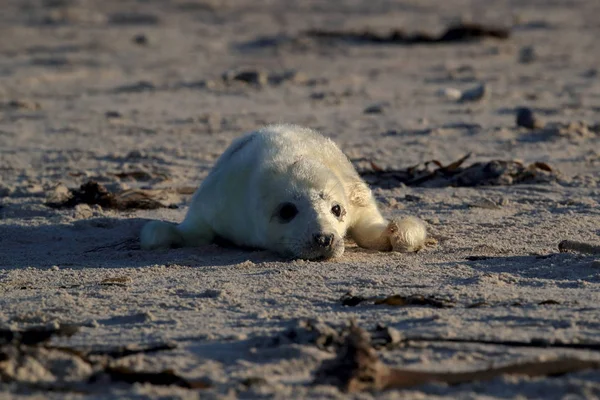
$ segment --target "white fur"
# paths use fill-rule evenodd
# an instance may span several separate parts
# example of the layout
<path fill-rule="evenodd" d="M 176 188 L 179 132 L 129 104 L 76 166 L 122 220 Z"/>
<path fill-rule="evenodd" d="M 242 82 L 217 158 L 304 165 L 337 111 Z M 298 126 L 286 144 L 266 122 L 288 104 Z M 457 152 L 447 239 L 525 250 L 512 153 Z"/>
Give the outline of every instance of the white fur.
<path fill-rule="evenodd" d="M 331 140 L 307 128 L 291 125 L 271 125 L 236 139 L 217 161 L 214 167 L 194 195 L 185 220 L 178 225 L 157 221 L 146 224 L 141 233 L 141 244 L 144 249 L 168 248 L 178 246 L 194 246 L 211 243 L 219 236 L 237 245 L 267 249 L 289 257 L 311 259 L 331 258 L 341 256 L 344 250 L 344 237 L 349 236 L 361 247 L 383 251 L 411 252 L 419 250 L 425 243 L 426 231 L 422 220 L 412 217 L 397 221 L 387 221 L 381 216 L 371 192 L 347 158 Z M 297 209 L 297 215 L 289 221 L 282 218 L 287 215 L 280 211 L 287 202 Z M 343 212 L 338 218 L 334 213 L 334 205 L 339 205 Z M 330 244 L 325 238 L 333 238 Z"/>

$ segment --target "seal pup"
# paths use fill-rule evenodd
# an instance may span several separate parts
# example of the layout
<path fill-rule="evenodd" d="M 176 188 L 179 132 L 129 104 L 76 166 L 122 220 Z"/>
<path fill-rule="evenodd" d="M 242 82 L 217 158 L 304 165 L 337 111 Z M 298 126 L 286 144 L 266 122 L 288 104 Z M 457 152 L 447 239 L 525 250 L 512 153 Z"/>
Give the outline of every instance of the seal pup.
<path fill-rule="evenodd" d="M 308 128 L 292 125 L 270 125 L 236 139 L 219 158 L 210 173 L 194 194 L 185 219 L 179 224 L 151 220 L 141 231 L 141 245 L 143 249 L 165 249 L 170 247 L 197 246 L 211 243 L 220 237 L 239 246 L 267 249 L 286 257 L 313 260 L 335 258 L 344 253 L 344 238 L 349 235 L 360 247 L 382 251 L 414 252 L 423 247 L 426 239 L 425 225 L 420 219 L 413 217 L 388 221 L 381 215 L 371 191 L 345 155 L 331 140 Z"/>

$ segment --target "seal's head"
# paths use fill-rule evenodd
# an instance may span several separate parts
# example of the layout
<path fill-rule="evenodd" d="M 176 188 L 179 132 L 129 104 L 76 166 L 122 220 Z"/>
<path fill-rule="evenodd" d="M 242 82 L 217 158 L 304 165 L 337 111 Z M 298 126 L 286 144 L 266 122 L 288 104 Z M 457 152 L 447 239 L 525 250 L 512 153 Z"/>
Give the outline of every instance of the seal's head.
<path fill-rule="evenodd" d="M 348 225 L 347 208 L 347 200 L 342 183 L 333 172 L 318 162 L 302 159 L 283 169 L 278 168 L 271 171 L 268 190 L 262 190 L 268 213 L 267 241 L 277 246 L 272 249 L 286 256 L 311 260 L 329 259 L 341 256 L 344 251 L 344 239 Z"/>

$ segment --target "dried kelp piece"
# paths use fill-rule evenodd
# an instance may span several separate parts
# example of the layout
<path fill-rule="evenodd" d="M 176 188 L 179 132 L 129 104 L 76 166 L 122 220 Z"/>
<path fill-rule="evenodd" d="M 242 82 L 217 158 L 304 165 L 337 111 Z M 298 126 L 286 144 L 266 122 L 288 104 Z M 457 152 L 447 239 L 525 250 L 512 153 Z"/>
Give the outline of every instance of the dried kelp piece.
<path fill-rule="evenodd" d="M 469 256 L 465 257 L 465 260 L 472 261 L 476 261 L 493 259 L 497 257 L 491 256 L 484 256 L 472 255 L 474 256 Z"/>
<path fill-rule="evenodd" d="M 36 345 L 47 341 L 55 336 L 71 336 L 79 330 L 79 326 L 75 325 L 61 325 L 57 327 L 34 327 L 23 330 L 0 329 L 0 344 L 25 345 Z"/>
<path fill-rule="evenodd" d="M 351 307 L 356 306 L 368 300 L 368 298 L 360 296 L 354 296 L 349 294 L 345 294 L 340 300 L 341 300 L 342 305 Z"/>
<path fill-rule="evenodd" d="M 393 295 L 387 297 L 373 300 L 375 305 L 404 306 L 412 306 L 416 305 L 423 306 L 431 306 L 437 308 L 450 308 L 455 306 L 454 302 L 444 299 L 435 298 L 434 296 L 413 295 L 407 296 L 397 295 Z"/>
<path fill-rule="evenodd" d="M 240 382 L 244 387 L 248 388 L 267 384 L 268 382 L 265 378 L 261 377 L 256 377 L 252 376 L 254 377 L 249 377 L 244 379 Z"/>
<path fill-rule="evenodd" d="M 558 301 L 552 299 L 548 299 L 537 303 L 539 305 L 559 305 L 562 304 Z"/>
<path fill-rule="evenodd" d="M 140 190 L 138 189 L 127 190 L 117 193 L 112 193 L 100 183 L 93 181 L 89 181 L 81 185 L 79 189 L 69 189 L 68 193 L 62 193 L 58 201 L 56 196 L 50 196 L 50 200 L 45 204 L 49 207 L 54 208 L 72 208 L 79 204 L 98 205 L 104 208 L 120 210 L 139 209 L 155 209 L 159 208 L 170 207 L 155 199 L 165 192 L 163 191 Z"/>
<path fill-rule="evenodd" d="M 435 372 L 419 371 L 389 367 L 380 361 L 375 349 L 370 345 L 370 338 L 367 332 L 356 326 L 351 326 L 350 331 L 343 344 L 338 350 L 335 359 L 324 361 L 315 374 L 315 384 L 332 384 L 348 392 L 409 388 L 430 382 L 440 382 L 450 384 L 456 384 L 489 380 L 505 374 L 516 375 L 523 375 L 531 377 L 542 376 L 554 376 L 589 369 L 600 369 L 600 362 L 568 358 L 525 362 L 506 365 L 501 367 L 492 367 L 482 370 L 466 372 Z"/>
<path fill-rule="evenodd" d="M 231 84 L 235 82 L 239 82 L 260 87 L 268 84 L 273 85 L 279 85 L 287 82 L 299 84 L 303 84 L 309 82 L 309 79 L 301 72 L 294 70 L 287 70 L 279 72 L 269 72 L 259 69 L 245 69 L 237 70 L 228 70 L 222 74 L 222 80 L 227 84 Z"/>
<path fill-rule="evenodd" d="M 257 69 L 243 69 L 241 70 L 229 70 L 223 73 L 222 78 L 224 82 L 231 83 L 236 81 L 259 86 L 265 86 L 268 82 L 268 73 L 265 71 Z"/>
<path fill-rule="evenodd" d="M 349 306 L 356 306 L 364 302 L 369 301 L 376 305 L 403 306 L 431 306 L 437 308 L 449 308 L 454 307 L 455 303 L 449 300 L 437 298 L 434 296 L 424 296 L 419 294 L 406 296 L 400 295 L 393 295 L 381 298 L 368 298 L 360 296 L 354 296 L 347 294 L 341 297 L 342 305 Z"/>
<path fill-rule="evenodd" d="M 118 347 L 117 348 L 97 349 L 85 352 L 85 356 L 99 356 L 97 355 L 107 356 L 114 359 L 126 357 L 132 355 L 143 353 L 145 354 L 168 350 L 172 350 L 178 347 L 173 343 L 159 343 L 145 346 L 135 345 L 130 345 Z"/>
<path fill-rule="evenodd" d="M 46 205 L 53 208 L 72 208 L 79 204 L 98 205 L 107 208 L 116 208 L 116 202 L 114 194 L 110 193 L 104 186 L 94 181 L 89 181 L 86 183 L 81 185 L 79 189 L 70 189 L 68 194 L 62 202 L 47 202 Z"/>
<path fill-rule="evenodd" d="M 120 179 L 132 180 L 139 181 L 149 181 L 156 178 L 163 180 L 167 179 L 167 176 L 164 174 L 152 174 L 146 171 L 138 170 L 133 170 L 135 171 L 130 171 L 117 173 L 113 174 Z"/>
<path fill-rule="evenodd" d="M 488 302 L 484 301 L 479 301 L 470 304 L 465 307 L 469 309 L 474 308 L 479 308 L 489 306 L 491 305 Z"/>
<path fill-rule="evenodd" d="M 137 209 L 142 209 L 149 210 L 161 208 L 173 208 L 173 205 L 166 205 L 159 201 L 155 198 L 158 193 L 153 191 L 134 189 L 129 190 L 123 191 L 115 195 L 115 199 L 116 209 L 120 210 Z"/>
<path fill-rule="evenodd" d="M 211 387 L 210 382 L 203 380 L 189 380 L 177 375 L 173 370 L 166 370 L 159 372 L 136 371 L 126 367 L 107 367 L 101 372 L 90 377 L 89 382 L 93 383 L 101 379 L 102 375 L 107 375 L 112 381 L 119 382 L 123 382 L 131 384 L 138 383 L 149 383 L 154 385 L 167 386 L 178 386 L 191 389 L 206 389 Z"/>
<path fill-rule="evenodd" d="M 114 277 L 103 279 L 99 284 L 103 286 L 117 286 L 126 287 L 129 283 L 133 282 L 131 278 L 127 276 L 121 276 L 119 277 Z"/>
<path fill-rule="evenodd" d="M 487 26 L 476 23 L 462 23 L 450 27 L 442 34 L 438 36 L 422 33 L 408 34 L 401 30 L 394 30 L 387 34 L 381 34 L 367 30 L 361 31 L 323 30 L 319 29 L 315 29 L 305 32 L 305 35 L 311 38 L 330 40 L 337 40 L 365 44 L 395 44 L 406 45 L 425 44 L 452 43 L 477 40 L 488 37 L 498 39 L 507 39 L 510 35 L 510 31 L 504 28 Z"/>
<path fill-rule="evenodd" d="M 558 174 L 548 163 L 536 162 L 527 166 L 517 161 L 494 160 L 484 163 L 479 162 L 466 167 L 461 166 L 471 155 L 467 154 L 456 161 L 445 166 L 435 159 L 403 170 L 383 169 L 379 167 L 370 169 L 359 169 L 359 174 L 371 185 L 387 188 L 397 187 L 403 184 L 410 186 L 439 187 L 463 187 L 509 185 L 524 183 L 546 183 L 558 180 Z"/>

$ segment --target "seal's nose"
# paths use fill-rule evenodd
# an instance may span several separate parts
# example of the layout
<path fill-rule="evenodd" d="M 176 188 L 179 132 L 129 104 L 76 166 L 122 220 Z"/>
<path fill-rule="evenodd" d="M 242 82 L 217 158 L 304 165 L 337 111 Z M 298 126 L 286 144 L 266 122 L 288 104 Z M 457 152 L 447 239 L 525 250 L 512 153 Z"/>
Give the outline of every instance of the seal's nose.
<path fill-rule="evenodd" d="M 313 237 L 314 241 L 318 246 L 323 247 L 330 247 L 332 244 L 334 240 L 334 235 L 332 234 L 323 234 L 319 233 L 321 234 L 314 234 Z"/>

